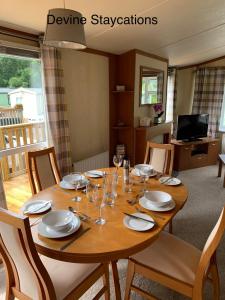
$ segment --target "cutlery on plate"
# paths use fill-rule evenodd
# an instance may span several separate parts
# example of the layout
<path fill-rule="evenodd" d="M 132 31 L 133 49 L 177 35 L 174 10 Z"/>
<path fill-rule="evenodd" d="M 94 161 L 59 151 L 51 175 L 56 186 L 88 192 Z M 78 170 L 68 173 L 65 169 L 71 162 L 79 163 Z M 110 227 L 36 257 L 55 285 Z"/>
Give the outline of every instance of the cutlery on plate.
<path fill-rule="evenodd" d="M 142 220 L 153 224 L 156 225 L 156 222 L 154 221 L 149 220 L 141 217 L 130 214 L 124 212 L 124 214 L 132 218 Z"/>
<path fill-rule="evenodd" d="M 158 218 L 162 220 L 165 220 L 165 218 L 159 215 L 152 212 L 151 211 L 151 215 L 153 215 L 153 216 Z M 141 210 L 139 207 L 135 206 L 136 211 L 141 213 L 145 213 L 146 215 L 146 211 Z"/>
<path fill-rule="evenodd" d="M 41 205 L 40 205 L 36 208 L 28 210 L 30 209 L 28 209 L 23 211 L 24 214 L 36 213 L 41 210 L 41 209 L 45 207 L 50 203 L 52 202 L 50 201 L 49 201 L 45 203 Z"/>
<path fill-rule="evenodd" d="M 172 177 L 168 177 L 167 179 L 161 182 L 162 184 L 169 183 L 169 181 L 173 179 Z"/>
<path fill-rule="evenodd" d="M 75 238 L 72 238 L 69 242 L 65 243 L 61 248 L 60 246 L 60 251 L 63 251 L 64 250 L 73 243 L 73 242 L 84 234 L 92 228 L 89 227 L 77 233 L 74 237 Z"/>
<path fill-rule="evenodd" d="M 42 220 L 42 216 L 40 217 L 34 221 L 34 222 L 30 224 L 30 227 L 32 227 L 36 225 Z"/>
<path fill-rule="evenodd" d="M 103 176 L 103 172 L 102 174 L 89 171 L 87 172 L 86 173 L 86 174 L 93 175 L 97 177 L 102 177 Z"/>

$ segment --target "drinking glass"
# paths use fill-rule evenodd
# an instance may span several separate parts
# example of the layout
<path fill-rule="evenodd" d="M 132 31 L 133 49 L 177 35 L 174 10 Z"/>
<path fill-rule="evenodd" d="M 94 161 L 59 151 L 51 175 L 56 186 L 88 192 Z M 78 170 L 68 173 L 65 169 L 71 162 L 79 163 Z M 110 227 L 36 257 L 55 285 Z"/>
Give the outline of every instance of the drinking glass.
<path fill-rule="evenodd" d="M 103 180 L 103 192 L 104 202 L 105 204 L 110 206 L 114 206 L 115 202 L 115 199 L 117 195 L 117 190 L 116 192 L 118 179 L 118 174 L 114 172 L 111 173 L 106 173 Z"/>
<path fill-rule="evenodd" d="M 130 174 L 129 173 L 129 178 L 127 184 L 127 191 L 128 193 L 132 193 L 133 191 L 134 179 L 132 175 Z"/>
<path fill-rule="evenodd" d="M 122 165 L 123 160 L 123 156 L 121 155 L 114 155 L 113 158 L 113 162 L 116 168 L 118 174 L 119 167 Z"/>
<path fill-rule="evenodd" d="M 94 202 L 93 198 L 93 194 L 94 194 L 96 188 L 98 188 L 94 186 L 94 185 L 90 183 L 86 185 L 86 196 L 88 201 L 90 202 Z"/>
<path fill-rule="evenodd" d="M 93 192 L 93 201 L 96 207 L 98 208 L 99 212 L 99 216 L 95 221 L 96 224 L 100 225 L 104 225 L 106 222 L 105 218 L 103 218 L 102 213 L 102 209 L 105 205 L 103 197 L 102 191 L 96 187 Z"/>
<path fill-rule="evenodd" d="M 140 170 L 140 176 L 142 181 L 140 182 L 144 182 L 144 187 L 142 191 L 144 192 L 148 190 L 147 187 L 147 182 L 150 176 L 150 172 Z"/>

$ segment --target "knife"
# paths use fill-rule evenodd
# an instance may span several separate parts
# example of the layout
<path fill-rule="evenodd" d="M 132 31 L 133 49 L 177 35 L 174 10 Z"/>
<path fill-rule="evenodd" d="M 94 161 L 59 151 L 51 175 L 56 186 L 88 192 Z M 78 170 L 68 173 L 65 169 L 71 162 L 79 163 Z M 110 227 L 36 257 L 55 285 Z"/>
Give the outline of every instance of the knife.
<path fill-rule="evenodd" d="M 89 227 L 85 229 L 84 230 L 79 232 L 79 233 L 74 236 L 74 238 L 72 238 L 69 242 L 65 243 L 61 248 L 60 246 L 60 251 L 62 251 L 72 244 L 74 241 L 84 234 L 92 228 Z"/>
<path fill-rule="evenodd" d="M 156 225 L 156 222 L 154 221 L 148 220 L 144 218 L 130 214 L 124 212 L 124 214 L 132 218 L 133 218 L 145 221 L 153 224 Z"/>

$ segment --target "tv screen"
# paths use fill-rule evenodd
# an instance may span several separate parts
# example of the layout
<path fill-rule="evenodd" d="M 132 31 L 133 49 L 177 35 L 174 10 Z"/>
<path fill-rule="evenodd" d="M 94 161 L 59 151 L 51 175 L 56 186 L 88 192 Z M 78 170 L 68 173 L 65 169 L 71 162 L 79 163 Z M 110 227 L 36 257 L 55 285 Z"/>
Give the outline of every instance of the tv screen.
<path fill-rule="evenodd" d="M 207 114 L 196 114 L 194 115 L 182 115 L 178 116 L 177 135 L 177 140 L 195 140 L 199 138 L 205 137 L 207 136 L 208 126 L 208 121 L 209 115 Z"/>

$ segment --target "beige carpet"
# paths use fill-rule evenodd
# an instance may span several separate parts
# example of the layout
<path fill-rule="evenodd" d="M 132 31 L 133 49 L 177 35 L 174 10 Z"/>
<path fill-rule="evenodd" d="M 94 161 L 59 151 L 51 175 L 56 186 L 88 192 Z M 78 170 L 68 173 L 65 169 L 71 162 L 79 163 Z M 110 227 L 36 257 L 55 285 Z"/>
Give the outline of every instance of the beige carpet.
<path fill-rule="evenodd" d="M 181 172 L 178 176 L 189 189 L 189 199 L 182 211 L 177 216 L 174 220 L 174 234 L 202 249 L 203 246 L 218 217 L 221 210 L 225 203 L 225 190 L 222 186 L 222 179 L 217 178 L 217 166 L 211 166 L 203 168 Z M 135 280 L 141 287 L 154 292 L 160 299 L 169 300 L 182 300 L 186 298 L 156 284 L 139 277 L 135 278 Z M 221 299 L 225 300 L 225 240 L 224 238 L 218 250 L 218 261 L 221 284 Z M 126 268 L 127 262 L 123 259 L 119 264 L 120 279 L 121 285 L 122 295 L 124 295 L 124 290 L 126 274 Z M 4 300 L 4 270 L 0 267 L 0 300 Z M 101 283 L 95 286 L 82 297 L 82 300 L 90 300 L 97 288 Z M 205 299 L 212 299 L 210 286 L 206 286 L 205 293 Z M 132 294 L 132 299 L 139 300 L 144 298 Z M 114 293 L 112 288 L 111 295 L 111 299 L 115 299 Z"/>

